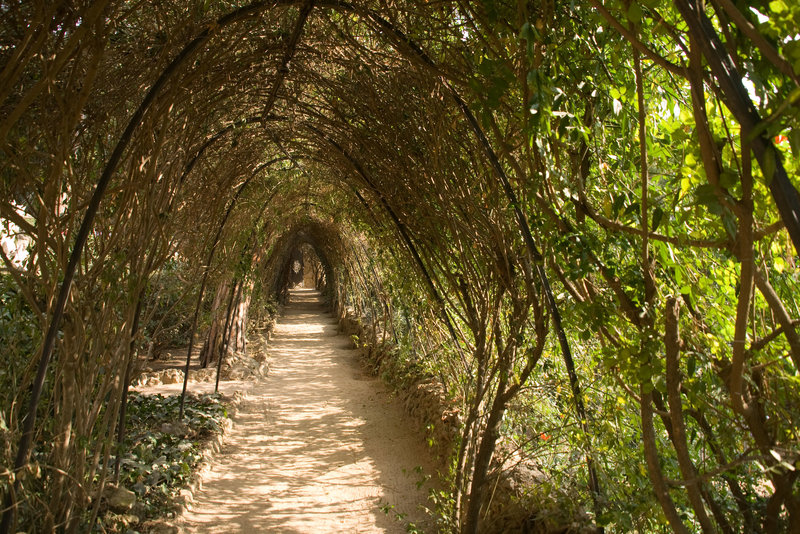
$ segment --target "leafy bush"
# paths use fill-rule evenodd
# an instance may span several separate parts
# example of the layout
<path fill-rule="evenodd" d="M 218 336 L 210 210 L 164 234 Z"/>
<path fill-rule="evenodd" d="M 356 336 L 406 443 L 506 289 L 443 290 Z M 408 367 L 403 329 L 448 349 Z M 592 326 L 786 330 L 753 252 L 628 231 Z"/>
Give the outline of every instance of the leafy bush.
<path fill-rule="evenodd" d="M 32 356 L 40 339 L 39 326 L 35 315 L 11 277 L 5 273 L 0 273 L 0 341 L 3 347 L 3 365 L 0 369 L 0 386 L 3 392 L 15 392 L 19 386 L 19 375 L 29 363 Z M 8 407 L 4 401 L 3 408 Z"/>
<path fill-rule="evenodd" d="M 191 279 L 191 274 L 187 272 L 187 265 L 181 261 L 172 259 L 163 266 L 148 288 L 145 298 L 145 310 L 149 311 L 143 330 L 146 340 L 152 344 L 152 355 L 157 358 L 159 353 L 167 348 L 184 346 L 188 344 L 192 317 L 197 296 L 186 281 Z"/>
<path fill-rule="evenodd" d="M 0 273 L 0 344 L 3 348 L 3 362 L 0 366 L 0 448 L 3 466 L 12 465 L 14 443 L 18 438 L 16 417 L 12 412 L 15 406 L 26 406 L 24 400 L 26 380 L 30 380 L 30 371 L 26 372 L 30 367 L 37 344 L 40 340 L 39 326 L 34 313 L 10 276 L 5 273 Z M 4 475 L 0 480 L 0 491 L 5 491 L 10 478 Z"/>
<path fill-rule="evenodd" d="M 223 431 L 227 410 L 218 394 L 190 396 L 186 400 L 184 421 L 178 420 L 180 396 L 145 395 L 131 392 L 128 399 L 127 424 L 127 434 L 121 448 L 119 484 L 134 491 L 137 497 L 137 504 L 132 511 L 140 523 L 166 514 L 171 509 L 171 500 L 190 480 L 194 470 L 202 459 L 201 449 L 203 442 Z M 135 527 L 128 519 L 109 513 L 103 520 L 102 528 L 107 531 Z M 112 464 L 117 460 L 111 457 Z"/>

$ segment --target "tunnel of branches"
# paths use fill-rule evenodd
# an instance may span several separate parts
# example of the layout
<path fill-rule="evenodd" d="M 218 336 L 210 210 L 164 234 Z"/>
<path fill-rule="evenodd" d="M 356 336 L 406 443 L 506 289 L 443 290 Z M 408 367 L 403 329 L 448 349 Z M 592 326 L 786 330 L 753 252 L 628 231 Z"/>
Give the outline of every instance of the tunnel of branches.
<path fill-rule="evenodd" d="M 800 167 L 800 5 L 786 0 L 515 2 L 500 0 L 141 1 L 0 1 L 0 219 L 3 225 L 0 396 L 4 533 L 13 528 L 81 530 L 107 477 L 102 467 L 114 453 L 120 408 L 134 368 L 169 323 L 214 362 L 268 306 L 285 298 L 291 261 L 301 250 L 331 310 L 367 325 L 371 344 L 390 344 L 395 365 L 436 382 L 456 416 L 456 439 L 445 457 L 447 488 L 442 513 L 453 530 L 476 532 L 491 494 L 494 472 L 522 462 L 537 467 L 536 500 L 579 511 L 609 532 L 800 532 L 800 332 L 798 171 Z M 226 330 L 215 346 L 208 332 Z"/>

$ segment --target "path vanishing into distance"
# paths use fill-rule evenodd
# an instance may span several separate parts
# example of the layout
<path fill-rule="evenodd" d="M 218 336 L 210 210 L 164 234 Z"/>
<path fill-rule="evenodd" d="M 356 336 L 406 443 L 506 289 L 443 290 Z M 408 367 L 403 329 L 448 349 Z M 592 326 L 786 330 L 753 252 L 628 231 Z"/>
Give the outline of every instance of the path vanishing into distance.
<path fill-rule="evenodd" d="M 298 289 L 290 292 L 290 300 L 277 324 L 269 346 L 270 376 L 250 387 L 235 416 L 221 452 L 214 457 L 189 508 L 179 520 L 181 531 L 193 533 L 243 532 L 336 533 L 406 532 L 408 521 L 425 531 L 433 531 L 431 517 L 424 511 L 429 485 L 418 486 L 420 467 L 425 474 L 434 474 L 429 453 L 421 436 L 405 416 L 398 400 L 392 397 L 379 380 L 364 374 L 357 353 L 348 337 L 339 334 L 335 318 L 323 308 L 317 291 Z"/>

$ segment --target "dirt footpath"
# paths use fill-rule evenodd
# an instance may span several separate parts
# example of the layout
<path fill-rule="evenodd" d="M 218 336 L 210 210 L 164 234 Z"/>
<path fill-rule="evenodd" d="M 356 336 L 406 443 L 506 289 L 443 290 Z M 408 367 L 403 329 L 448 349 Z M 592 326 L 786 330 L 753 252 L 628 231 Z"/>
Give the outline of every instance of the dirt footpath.
<path fill-rule="evenodd" d="M 429 484 L 418 489 L 419 473 L 434 474 L 423 440 L 378 380 L 364 375 L 349 339 L 337 334 L 337 323 L 320 305 L 317 293 L 309 290 L 292 291 L 291 300 L 277 326 L 269 348 L 271 367 L 269 378 L 251 386 L 234 419 L 234 426 L 203 480 L 190 508 L 179 521 L 183 532 L 224 532 L 349 533 L 406 532 L 409 520 L 424 532 L 434 532 L 430 518 L 421 508 L 425 505 Z"/>

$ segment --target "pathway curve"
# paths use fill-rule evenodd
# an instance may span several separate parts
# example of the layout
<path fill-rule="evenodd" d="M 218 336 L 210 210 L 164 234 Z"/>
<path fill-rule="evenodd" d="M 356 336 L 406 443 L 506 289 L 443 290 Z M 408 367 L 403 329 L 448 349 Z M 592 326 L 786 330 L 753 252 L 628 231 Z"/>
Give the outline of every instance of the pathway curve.
<path fill-rule="evenodd" d="M 417 488 L 419 467 L 431 474 L 428 451 L 397 403 L 377 380 L 363 375 L 357 354 L 346 337 L 337 334 L 336 320 L 321 306 L 317 291 L 295 289 L 276 328 L 269 349 L 271 366 L 270 377 L 252 386 L 234 418 L 234 426 L 226 438 L 226 444 L 202 479 L 202 489 L 195 494 L 193 503 L 180 521 L 183 532 L 226 532 L 347 533 L 405 532 L 408 520 L 429 532 L 430 517 L 423 511 L 428 487 Z M 406 517 L 399 521 L 398 513 Z"/>

